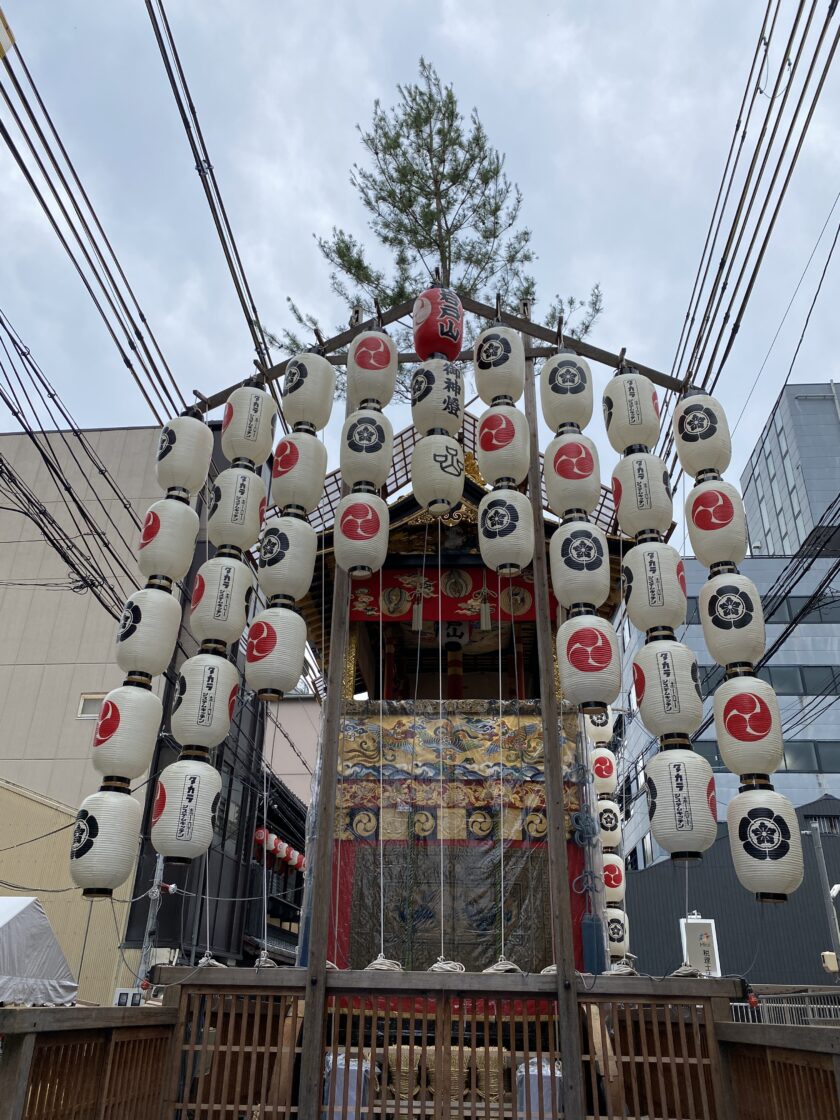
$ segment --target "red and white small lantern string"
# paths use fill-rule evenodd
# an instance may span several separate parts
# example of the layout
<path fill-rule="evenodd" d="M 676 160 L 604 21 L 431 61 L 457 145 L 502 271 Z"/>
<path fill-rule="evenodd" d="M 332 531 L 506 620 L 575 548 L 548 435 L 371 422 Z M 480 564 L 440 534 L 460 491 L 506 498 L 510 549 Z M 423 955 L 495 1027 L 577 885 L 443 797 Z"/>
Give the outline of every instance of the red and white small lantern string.
<path fill-rule="evenodd" d="M 259 828 L 255 831 L 254 838 L 255 845 L 264 849 L 277 860 L 288 863 L 291 867 L 302 872 L 306 865 L 305 855 L 299 852 L 286 842 L 273 833 L 269 833 L 267 829 Z"/>
<path fill-rule="evenodd" d="M 596 798 L 595 813 L 599 827 L 599 841 L 601 852 L 601 873 L 605 895 L 604 918 L 608 952 L 611 961 L 623 961 L 629 954 L 629 921 L 624 905 L 624 889 L 625 870 L 620 855 L 622 839 L 622 814 L 616 799 L 617 783 L 617 759 L 610 747 L 613 735 L 614 718 L 612 709 L 608 709 L 583 717 L 587 740 L 590 745 L 590 766 Z"/>
<path fill-rule="evenodd" d="M 726 416 L 719 402 L 703 392 L 687 393 L 674 411 L 673 428 L 680 464 L 696 483 L 686 499 L 685 517 L 694 554 L 711 572 L 699 595 L 700 617 L 706 644 L 714 660 L 725 669 L 726 678 L 714 694 L 714 716 L 720 755 L 730 771 L 740 776 L 740 791 L 728 804 L 727 819 L 732 860 L 740 883 L 762 901 L 784 901 L 800 884 L 804 873 L 799 825 L 791 801 L 774 790 L 770 776 L 784 758 L 779 704 L 772 686 L 755 675 L 755 665 L 765 650 L 765 626 L 760 596 L 754 583 L 738 571 L 747 549 L 743 502 L 738 490 L 720 477 L 730 462 L 731 444 Z"/>

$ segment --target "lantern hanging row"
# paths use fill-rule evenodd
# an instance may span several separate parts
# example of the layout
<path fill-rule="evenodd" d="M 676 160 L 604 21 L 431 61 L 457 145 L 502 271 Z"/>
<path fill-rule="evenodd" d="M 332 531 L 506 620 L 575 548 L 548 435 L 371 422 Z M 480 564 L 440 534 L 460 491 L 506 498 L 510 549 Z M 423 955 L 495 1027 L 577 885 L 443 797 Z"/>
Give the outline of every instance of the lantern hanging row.
<path fill-rule="evenodd" d="M 599 843 L 601 848 L 602 878 L 605 896 L 604 918 L 608 950 L 611 961 L 623 960 L 629 953 L 629 921 L 624 905 L 626 889 L 626 868 L 620 853 L 622 841 L 622 814 L 616 798 L 617 784 L 617 764 L 615 755 L 610 748 L 614 722 L 612 710 L 608 709 L 584 717 L 587 741 L 593 744 L 589 760 L 597 800 L 595 808 L 599 826 Z"/>
<path fill-rule="evenodd" d="M 190 504 L 193 495 L 204 485 L 212 453 L 213 438 L 198 409 L 190 409 L 167 423 L 160 433 L 155 474 L 166 495 L 146 512 L 138 545 L 138 566 L 148 582 L 133 594 L 124 606 L 116 638 L 116 661 L 126 675 L 123 685 L 108 692 L 102 703 L 93 738 L 93 766 L 104 776 L 99 790 L 84 800 L 75 820 L 70 857 L 71 878 L 87 897 L 107 897 L 130 876 L 136 854 L 142 814 L 141 806 L 130 794 L 130 783 L 150 767 L 163 714 L 162 701 L 152 690 L 153 678 L 166 670 L 177 641 L 181 618 L 180 606 L 172 594 L 173 583 L 187 575 L 193 556 L 200 520 Z"/>
<path fill-rule="evenodd" d="M 730 462 L 731 442 L 726 416 L 719 402 L 703 392 L 689 392 L 674 409 L 673 428 L 680 464 L 696 483 L 686 499 L 685 515 L 693 551 L 710 573 L 699 594 L 699 609 L 705 642 L 714 660 L 725 669 L 725 678 L 714 694 L 714 718 L 721 758 L 730 770 L 740 776 L 739 793 L 728 803 L 727 815 L 730 846 L 738 880 L 761 901 L 783 901 L 802 883 L 803 863 L 799 825 L 791 801 L 774 790 L 770 776 L 784 758 L 779 704 L 772 686 L 755 675 L 755 665 L 765 650 L 765 626 L 760 596 L 753 582 L 738 571 L 747 549 L 744 508 L 739 492 L 720 477 Z"/>
<path fill-rule="evenodd" d="M 603 398 L 604 419 L 611 446 L 623 456 L 613 471 L 612 484 L 619 528 L 635 542 L 625 555 L 622 570 L 623 591 L 629 620 L 645 635 L 645 643 L 633 659 L 633 677 L 640 718 L 646 729 L 659 739 L 660 751 L 646 766 L 646 781 L 652 834 L 673 859 L 699 859 L 717 838 L 714 777 L 709 762 L 692 750 L 690 737 L 702 721 L 702 700 L 699 688 L 699 671 L 693 651 L 676 639 L 675 629 L 686 621 L 685 569 L 677 552 L 662 540 L 672 521 L 672 496 L 665 462 L 651 451 L 658 439 L 660 427 L 656 389 L 650 380 L 629 367 L 621 367 L 606 387 Z"/>
<path fill-rule="evenodd" d="M 267 852 L 274 857 L 287 863 L 296 870 L 304 871 L 306 865 L 305 856 L 275 834 L 261 828 L 255 830 L 254 841 L 257 846 L 266 848 Z"/>

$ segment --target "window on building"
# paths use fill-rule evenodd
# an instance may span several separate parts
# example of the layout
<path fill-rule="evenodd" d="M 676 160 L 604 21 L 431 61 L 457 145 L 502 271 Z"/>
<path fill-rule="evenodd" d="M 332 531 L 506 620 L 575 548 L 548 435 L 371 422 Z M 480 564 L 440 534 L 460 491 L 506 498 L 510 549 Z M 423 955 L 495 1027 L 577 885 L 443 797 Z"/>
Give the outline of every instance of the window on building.
<path fill-rule="evenodd" d="M 714 770 L 722 770 L 726 769 L 719 755 L 717 743 L 713 741 L 698 741 L 694 743 L 694 750 L 707 760 Z"/>
<path fill-rule="evenodd" d="M 770 447 L 766 445 L 765 448 L 765 458 L 767 465 L 768 473 L 771 483 L 775 480 L 776 474 L 774 459 Z"/>
<path fill-rule="evenodd" d="M 790 609 L 788 599 L 782 599 L 774 610 L 765 614 L 765 621 L 775 623 L 773 624 L 790 622 Z"/>
<path fill-rule="evenodd" d="M 786 743 L 784 749 L 786 769 L 790 771 L 813 772 L 818 769 L 816 754 L 813 742 L 797 740 L 793 740 Z"/>
<path fill-rule="evenodd" d="M 800 621 L 811 624 L 818 623 L 840 623 L 840 596 L 824 599 L 810 608 Z M 790 596 L 790 603 L 792 614 L 796 614 L 803 609 L 809 600 L 808 596 Z"/>
<path fill-rule="evenodd" d="M 840 742 L 836 741 L 821 741 L 816 744 L 819 767 L 820 771 L 828 773 L 836 773 L 840 772 Z"/>
<path fill-rule="evenodd" d="M 801 517 L 801 506 L 797 490 L 794 486 L 790 492 L 791 504 L 794 516 L 797 519 Z"/>
<path fill-rule="evenodd" d="M 832 694 L 837 691 L 840 670 L 833 666 L 803 666 L 801 670 L 803 678 L 804 695 L 817 696 L 825 693 Z"/>
<path fill-rule="evenodd" d="M 106 694 L 104 693 L 83 693 L 81 695 L 77 714 L 77 718 L 87 718 L 94 719 L 98 717 L 102 702 Z"/>
<path fill-rule="evenodd" d="M 799 668 L 794 666 L 771 666 L 770 671 L 770 682 L 777 694 L 782 695 L 803 695 L 803 683 Z"/>
<path fill-rule="evenodd" d="M 716 665 L 711 666 L 700 667 L 701 681 L 700 685 L 702 694 L 704 698 L 712 695 L 720 684 L 723 682 L 725 673 L 723 667 Z"/>
<path fill-rule="evenodd" d="M 840 817 L 836 816 L 818 815 L 806 816 L 804 820 L 806 827 L 810 828 L 812 823 L 816 823 L 820 833 L 828 835 L 840 835 Z"/>
<path fill-rule="evenodd" d="M 771 480 L 770 487 L 772 493 L 775 510 L 777 515 L 781 518 L 783 515 L 783 508 L 780 489 L 778 483 L 775 478 Z"/>
<path fill-rule="evenodd" d="M 687 625 L 700 625 L 699 606 L 698 597 L 687 597 L 687 617 L 686 621 Z"/>
<path fill-rule="evenodd" d="M 781 541 L 783 554 L 788 555 L 791 553 L 790 538 L 786 528 L 782 534 Z"/>

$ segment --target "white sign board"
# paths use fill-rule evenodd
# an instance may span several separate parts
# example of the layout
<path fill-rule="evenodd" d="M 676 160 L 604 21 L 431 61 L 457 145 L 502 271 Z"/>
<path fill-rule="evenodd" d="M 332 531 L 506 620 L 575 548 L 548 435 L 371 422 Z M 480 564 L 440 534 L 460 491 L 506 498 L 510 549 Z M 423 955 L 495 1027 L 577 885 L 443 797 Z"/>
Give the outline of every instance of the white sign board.
<path fill-rule="evenodd" d="M 702 918 L 698 915 L 680 920 L 680 926 L 683 956 L 684 962 L 697 969 L 702 975 L 718 977 L 722 976 L 714 920 Z"/>

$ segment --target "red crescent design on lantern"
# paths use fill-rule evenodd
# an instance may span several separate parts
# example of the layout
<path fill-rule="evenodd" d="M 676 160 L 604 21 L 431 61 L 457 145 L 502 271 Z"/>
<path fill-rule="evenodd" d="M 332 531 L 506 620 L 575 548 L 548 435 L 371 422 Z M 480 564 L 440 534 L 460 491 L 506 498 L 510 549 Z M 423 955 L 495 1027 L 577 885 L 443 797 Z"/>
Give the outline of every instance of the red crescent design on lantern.
<path fill-rule="evenodd" d="M 388 365 L 391 357 L 390 349 L 384 337 L 367 337 L 357 346 L 354 352 L 354 362 L 362 369 L 369 371 L 377 371 L 385 369 Z"/>
<path fill-rule="evenodd" d="M 561 477 L 572 480 L 581 479 L 590 477 L 594 469 L 594 459 L 589 449 L 585 445 L 572 441 L 561 445 L 554 456 L 553 465 L 555 473 Z"/>
<path fill-rule="evenodd" d="M 515 425 L 509 417 L 503 414 L 491 414 L 482 421 L 479 430 L 479 446 L 484 451 L 491 452 L 507 446 L 512 442 L 515 436 Z"/>
<path fill-rule="evenodd" d="M 731 697 L 724 706 L 723 723 L 726 730 L 732 737 L 742 742 L 755 742 L 764 738 L 771 730 L 773 721 L 770 708 L 761 697 L 753 693 L 740 693 Z"/>
<path fill-rule="evenodd" d="M 154 510 L 149 510 L 146 515 L 142 529 L 140 538 L 139 549 L 143 549 L 154 540 L 160 530 L 161 524 L 159 515 Z"/>
<path fill-rule="evenodd" d="M 228 709 L 229 719 L 233 719 L 236 701 L 239 689 L 239 685 L 235 684 L 231 690 L 228 700 Z"/>
<path fill-rule="evenodd" d="M 717 812 L 716 789 L 714 776 L 709 781 L 706 793 L 708 806 L 711 814 L 715 821 L 717 820 Z"/>
<path fill-rule="evenodd" d="M 573 633 L 567 641 L 566 656 L 572 666 L 582 672 L 597 672 L 608 668 L 612 660 L 612 648 L 606 636 L 598 629 L 591 627 L 583 627 Z"/>
<path fill-rule="evenodd" d="M 614 503 L 614 506 L 617 512 L 621 504 L 622 491 L 622 487 L 618 478 L 614 476 L 612 479 L 612 487 Z"/>
<path fill-rule="evenodd" d="M 151 821 L 152 826 L 156 825 L 165 810 L 167 798 L 165 788 L 160 780 L 158 780 L 156 788 Z"/>
<path fill-rule="evenodd" d="M 340 529 L 343 535 L 350 540 L 357 541 L 371 540 L 379 531 L 381 523 L 377 511 L 371 506 L 363 502 L 356 502 L 349 505 L 343 512 L 340 522 Z"/>
<path fill-rule="evenodd" d="M 261 661 L 271 653 L 277 644 L 277 634 L 275 629 L 270 623 L 263 621 L 257 621 L 249 628 L 246 659 L 251 663 Z"/>
<path fill-rule="evenodd" d="M 226 431 L 232 420 L 234 411 L 232 403 L 228 401 L 225 406 L 222 424 L 222 433 Z"/>
<path fill-rule="evenodd" d="M 272 474 L 274 478 L 283 477 L 297 465 L 300 455 L 298 447 L 294 442 L 288 439 L 282 439 L 275 450 Z"/>
<path fill-rule="evenodd" d="M 637 701 L 640 705 L 643 700 L 645 689 L 645 676 L 640 666 L 634 662 L 632 667 L 634 688 L 636 695 Z"/>
<path fill-rule="evenodd" d="M 658 418 L 660 414 L 659 402 L 658 399 L 658 395 L 655 388 L 652 391 L 652 401 L 653 407 Z"/>
<path fill-rule="evenodd" d="M 118 707 L 113 701 L 105 700 L 100 711 L 93 741 L 93 747 L 99 747 L 109 740 L 118 729 L 120 722 L 120 712 Z"/>
<path fill-rule="evenodd" d="M 620 888 L 623 882 L 623 873 L 620 865 L 605 861 L 603 871 L 603 879 L 605 886 L 614 889 Z"/>
<path fill-rule="evenodd" d="M 254 842 L 258 845 L 264 845 L 266 839 L 268 834 L 266 830 L 260 828 L 255 831 L 254 838 Z"/>
<path fill-rule="evenodd" d="M 608 778 L 612 776 L 614 772 L 614 763 L 611 757 L 604 755 L 600 755 L 593 763 L 592 769 L 594 774 L 600 778 Z"/>
<path fill-rule="evenodd" d="M 677 563 L 676 570 L 677 580 L 684 595 L 687 595 L 687 589 L 684 564 L 681 558 Z"/>
<path fill-rule="evenodd" d="M 692 504 L 691 517 L 695 526 L 704 531 L 713 531 L 729 525 L 734 518 L 734 507 L 728 495 L 722 491 L 708 490 L 698 496 Z"/>
<path fill-rule="evenodd" d="M 261 497 L 259 505 L 259 521 L 261 525 L 264 521 L 267 502 L 266 497 Z"/>
<path fill-rule="evenodd" d="M 202 575 L 198 573 L 195 578 L 190 606 L 191 612 L 197 608 L 203 597 L 205 590 L 205 581 Z"/>

